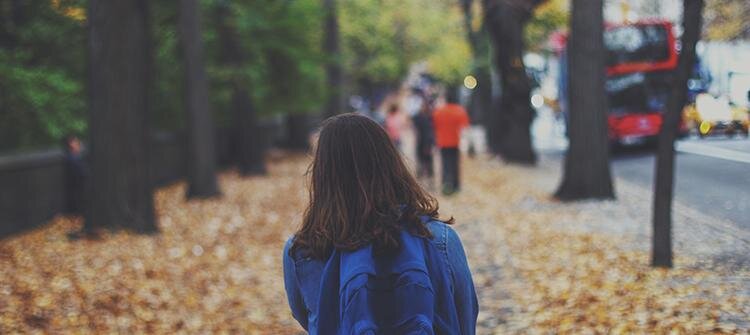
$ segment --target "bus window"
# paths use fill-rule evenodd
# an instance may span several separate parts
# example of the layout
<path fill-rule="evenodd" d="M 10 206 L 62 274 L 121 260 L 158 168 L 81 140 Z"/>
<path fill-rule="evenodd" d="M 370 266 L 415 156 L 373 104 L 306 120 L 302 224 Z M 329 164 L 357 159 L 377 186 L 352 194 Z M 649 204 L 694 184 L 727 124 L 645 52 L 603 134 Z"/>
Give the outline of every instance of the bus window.
<path fill-rule="evenodd" d="M 671 33 L 671 24 L 633 24 L 631 25 L 611 26 L 604 32 L 604 42 L 607 50 L 606 61 L 609 74 L 621 74 L 635 72 L 665 70 L 675 68 L 677 57 L 674 48 L 674 39 Z"/>

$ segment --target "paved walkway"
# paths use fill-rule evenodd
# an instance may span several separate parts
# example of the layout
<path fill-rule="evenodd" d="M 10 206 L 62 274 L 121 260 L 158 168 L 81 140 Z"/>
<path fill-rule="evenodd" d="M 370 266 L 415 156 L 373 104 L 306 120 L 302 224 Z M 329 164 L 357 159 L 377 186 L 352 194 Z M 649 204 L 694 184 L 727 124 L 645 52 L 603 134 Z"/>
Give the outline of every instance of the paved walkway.
<path fill-rule="evenodd" d="M 480 298 L 479 334 L 525 333 L 530 332 L 576 333 L 685 332 L 706 332 L 729 333 L 750 331 L 750 247 L 750 236 L 729 223 L 704 214 L 678 201 L 674 204 L 674 242 L 676 269 L 665 272 L 648 267 L 651 241 L 651 189 L 620 179 L 615 180 L 618 201 L 593 201 L 565 204 L 554 201 L 549 197 L 559 184 L 562 164 L 559 155 L 543 155 L 537 168 L 518 168 L 481 156 L 473 160 L 464 157 L 464 190 L 457 196 L 441 199 L 444 214 L 457 217 L 456 228 L 461 234 L 469 256 Z M 559 133 L 552 118 L 542 115 L 535 125 L 535 133 Z M 537 140 L 540 151 L 558 151 L 566 144 L 541 135 Z M 474 128 L 465 138 L 473 138 L 483 151 L 481 128 Z M 408 147 L 403 150 L 408 157 L 410 152 Z"/>
<path fill-rule="evenodd" d="M 549 333 L 746 333 L 750 330 L 749 267 L 736 256 L 750 253 L 746 239 L 739 235 L 722 231 L 688 208 L 679 207 L 675 220 L 676 268 L 668 271 L 651 269 L 648 265 L 648 191 L 618 184 L 619 201 L 562 204 L 549 199 L 559 177 L 559 162 L 544 160 L 538 168 L 518 168 L 481 156 L 474 159 L 463 158 L 464 190 L 455 196 L 439 198 L 443 216 L 454 216 L 469 259 L 480 301 L 479 334 Z M 106 235 L 99 241 L 68 241 L 66 233 L 81 226 L 79 219 L 60 217 L 41 228 L 0 242 L 0 333 L 191 333 L 299 334 L 301 330 L 286 307 L 282 278 L 281 255 L 283 243 L 299 224 L 306 197 L 304 172 L 309 162 L 307 157 L 280 155 L 271 159 L 268 176 L 245 178 L 230 172 L 220 176 L 223 198 L 185 202 L 183 183 L 158 190 L 155 201 L 161 233 L 154 236 L 141 236 L 120 232 Z"/>
<path fill-rule="evenodd" d="M 650 204 L 648 190 L 618 181 L 618 200 L 563 204 L 549 199 L 559 180 L 559 161 L 543 159 L 539 167 L 531 169 L 506 166 L 498 161 L 466 160 L 465 189 L 460 195 L 442 200 L 445 215 L 454 215 L 458 222 L 456 227 L 464 240 L 481 297 L 480 334 L 542 332 L 566 333 L 605 332 L 667 332 L 674 329 L 682 332 L 711 331 L 731 333 L 750 330 L 750 264 L 746 263 L 750 250 L 750 240 L 739 233 L 727 230 L 725 226 L 678 203 L 675 207 L 674 229 L 676 269 L 665 272 L 648 267 L 650 244 Z"/>

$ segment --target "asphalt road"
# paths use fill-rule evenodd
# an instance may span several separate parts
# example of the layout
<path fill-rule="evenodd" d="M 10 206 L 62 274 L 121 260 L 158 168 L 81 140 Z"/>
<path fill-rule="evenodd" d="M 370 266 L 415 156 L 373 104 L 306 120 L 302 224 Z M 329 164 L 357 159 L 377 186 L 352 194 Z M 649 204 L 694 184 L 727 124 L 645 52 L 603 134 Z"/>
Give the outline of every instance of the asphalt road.
<path fill-rule="evenodd" d="M 689 206 L 707 215 L 729 222 L 744 231 L 750 232 L 750 139 L 736 137 L 731 139 L 724 136 L 715 136 L 702 139 L 690 138 L 679 141 L 676 146 L 677 150 L 675 182 L 675 199 L 682 204 Z M 617 179 L 624 180 L 643 187 L 652 193 L 655 158 L 655 147 L 636 147 L 618 150 L 612 157 L 612 170 Z M 538 151 L 548 156 L 562 158 L 567 147 L 567 140 L 564 135 L 564 127 L 559 120 L 555 119 L 550 111 L 541 110 L 532 128 L 535 145 Z"/>
<path fill-rule="evenodd" d="M 750 231 L 750 139 L 732 139 L 718 137 L 703 139 L 686 139 L 677 144 L 675 184 L 675 199 L 680 202 L 706 214 L 732 223 L 743 230 Z M 643 148 L 624 149 L 614 155 L 612 162 L 613 173 L 619 179 L 623 179 L 649 189 L 653 188 L 654 164 L 655 160 L 653 149 Z"/>

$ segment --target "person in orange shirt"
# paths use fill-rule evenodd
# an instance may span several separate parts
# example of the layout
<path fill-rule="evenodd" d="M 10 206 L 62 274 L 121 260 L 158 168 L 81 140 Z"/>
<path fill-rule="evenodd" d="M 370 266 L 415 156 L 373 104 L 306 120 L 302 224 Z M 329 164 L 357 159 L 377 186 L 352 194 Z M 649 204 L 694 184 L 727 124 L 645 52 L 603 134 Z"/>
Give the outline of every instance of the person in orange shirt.
<path fill-rule="evenodd" d="M 454 193 L 460 189 L 459 147 L 461 131 L 470 124 L 468 114 L 464 108 L 458 104 L 458 98 L 455 90 L 448 90 L 446 94 L 446 104 L 436 110 L 433 114 L 433 120 L 436 144 L 440 150 L 442 165 L 442 177 L 443 193 L 447 195 Z"/>

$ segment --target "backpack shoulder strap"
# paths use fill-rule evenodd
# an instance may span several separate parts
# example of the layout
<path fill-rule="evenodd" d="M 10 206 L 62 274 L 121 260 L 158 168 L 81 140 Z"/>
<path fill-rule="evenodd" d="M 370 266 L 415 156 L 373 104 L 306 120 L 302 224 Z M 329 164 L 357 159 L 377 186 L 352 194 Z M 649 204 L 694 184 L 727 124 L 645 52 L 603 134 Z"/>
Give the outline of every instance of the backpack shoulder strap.
<path fill-rule="evenodd" d="M 374 255 L 372 246 L 367 246 L 355 251 L 341 253 L 340 260 L 340 285 L 344 286 L 354 277 L 361 274 L 380 275 L 380 276 L 399 273 L 409 270 L 416 270 L 428 273 L 428 268 L 426 262 L 425 255 L 424 244 L 421 238 L 414 236 L 402 230 L 401 235 L 401 248 L 395 257 L 382 258 Z"/>
<path fill-rule="evenodd" d="M 329 258 L 322 272 L 320 295 L 318 303 L 318 311 L 319 313 L 317 322 L 309 327 L 309 335 L 330 334 L 338 334 L 339 322 L 342 313 L 339 306 L 340 276 L 340 266 L 341 252 L 335 249 Z"/>
<path fill-rule="evenodd" d="M 325 266 L 322 276 L 317 325 L 310 327 L 310 334 L 339 334 L 343 328 L 357 328 L 359 319 L 374 321 L 372 306 L 360 306 L 363 299 L 380 299 L 377 295 L 364 298 L 359 294 L 372 294 L 359 291 L 365 288 L 384 283 L 377 279 L 394 275 L 401 278 L 420 291 L 409 291 L 413 296 L 410 301 L 389 312 L 406 316 L 417 316 L 423 320 L 422 324 L 426 326 L 430 324 L 441 334 L 453 334 L 457 328 L 458 322 L 451 288 L 449 272 L 444 261 L 439 257 L 445 257 L 433 243 L 423 238 L 412 235 L 405 231 L 401 231 L 401 248 L 398 253 L 392 257 L 375 257 L 372 247 L 368 246 L 352 252 L 334 251 Z M 404 282 L 400 284 L 391 282 L 392 287 L 400 287 Z"/>

